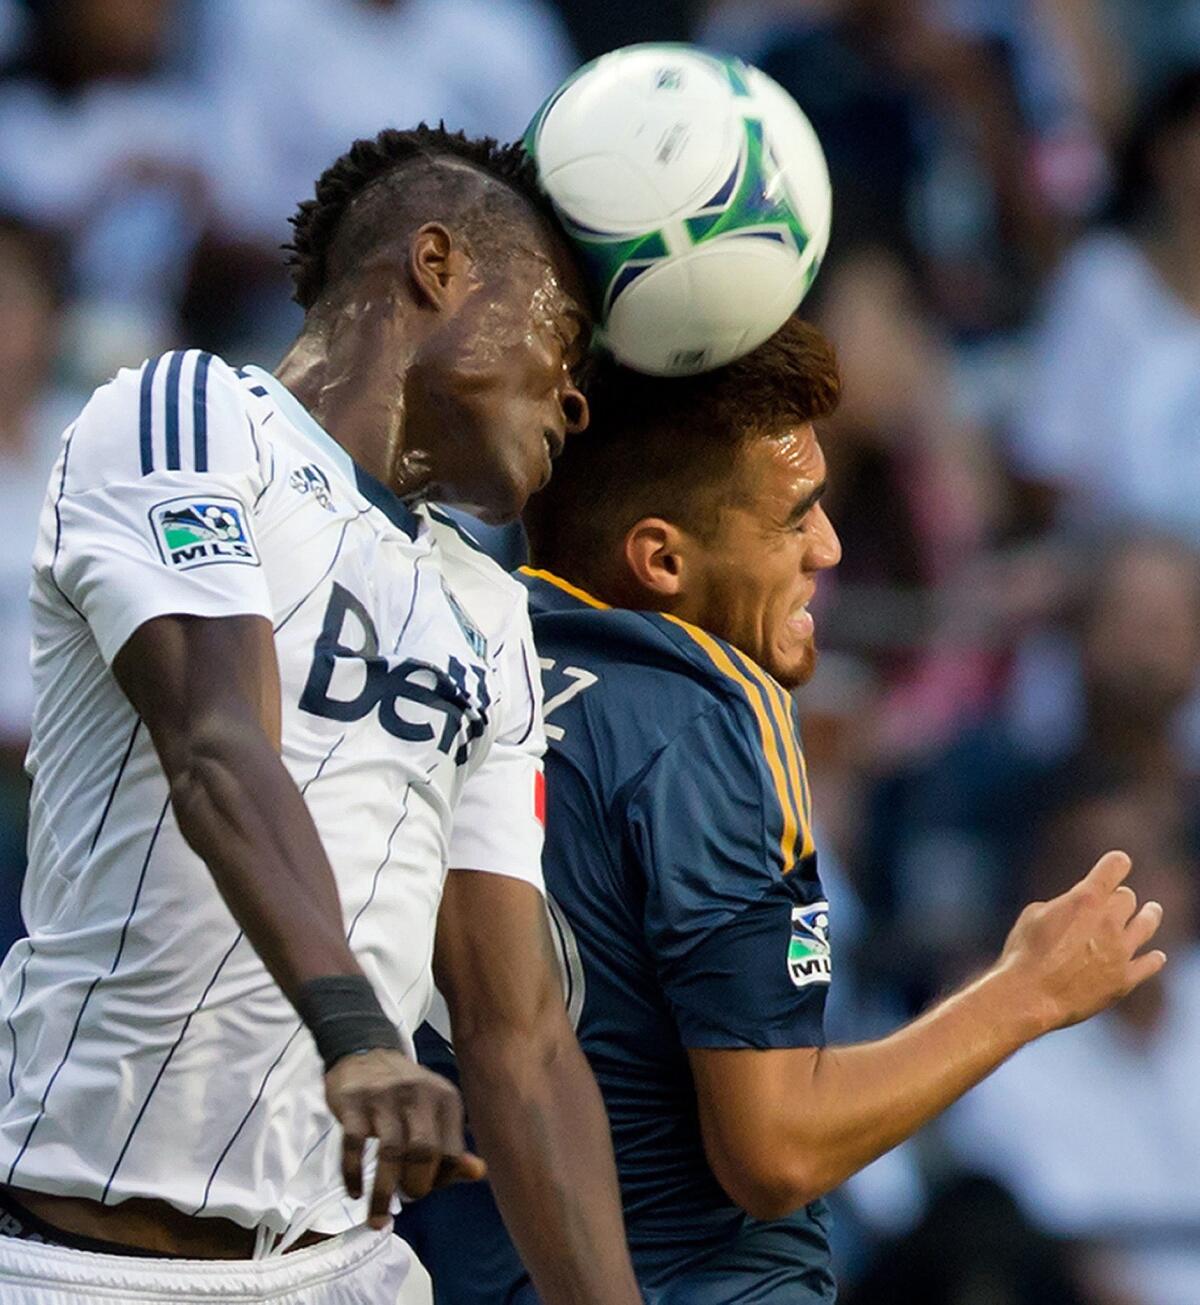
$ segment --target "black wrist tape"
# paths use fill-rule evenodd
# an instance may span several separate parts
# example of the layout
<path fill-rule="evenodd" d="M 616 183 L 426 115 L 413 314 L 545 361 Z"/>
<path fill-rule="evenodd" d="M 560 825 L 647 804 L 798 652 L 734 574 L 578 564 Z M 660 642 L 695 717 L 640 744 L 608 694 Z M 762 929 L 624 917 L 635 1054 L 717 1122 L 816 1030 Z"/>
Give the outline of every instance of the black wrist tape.
<path fill-rule="evenodd" d="M 297 994 L 296 1009 L 313 1036 L 326 1070 L 346 1055 L 376 1049 L 403 1049 L 398 1030 L 383 1010 L 369 980 L 360 975 L 320 977 L 303 982 Z"/>

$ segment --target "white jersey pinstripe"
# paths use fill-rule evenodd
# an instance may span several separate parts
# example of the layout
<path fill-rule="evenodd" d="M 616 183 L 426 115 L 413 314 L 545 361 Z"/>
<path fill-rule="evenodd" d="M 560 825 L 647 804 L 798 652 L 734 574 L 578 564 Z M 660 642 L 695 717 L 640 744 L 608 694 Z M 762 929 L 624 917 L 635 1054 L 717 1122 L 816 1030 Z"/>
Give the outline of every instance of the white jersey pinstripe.
<path fill-rule="evenodd" d="M 259 615 L 273 622 L 283 693 L 283 758 L 307 800 L 335 869 L 352 947 L 404 1032 L 418 1025 L 428 1004 L 434 919 L 448 863 L 539 881 L 540 830 L 533 801 L 542 745 L 539 698 L 523 592 L 437 514 L 408 508 L 356 466 L 272 376 L 187 350 L 124 372 L 96 393 L 65 438 L 42 515 L 32 589 L 37 704 L 29 763 L 33 779 L 29 870 L 22 905 L 29 932 L 0 967 L 0 1181 L 115 1203 L 133 1196 L 160 1198 L 185 1211 L 283 1230 L 298 1223 L 337 1233 L 361 1221 L 364 1211 L 339 1198 L 338 1132 L 324 1105 L 320 1065 L 311 1042 L 176 828 L 163 774 L 149 739 L 108 668 L 134 629 L 159 614 Z"/>

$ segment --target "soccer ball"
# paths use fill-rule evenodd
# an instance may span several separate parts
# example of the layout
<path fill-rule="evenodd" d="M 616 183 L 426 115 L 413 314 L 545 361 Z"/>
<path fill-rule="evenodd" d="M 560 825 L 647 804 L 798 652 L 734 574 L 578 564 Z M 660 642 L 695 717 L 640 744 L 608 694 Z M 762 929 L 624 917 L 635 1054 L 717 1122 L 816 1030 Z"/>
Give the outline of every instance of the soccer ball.
<path fill-rule="evenodd" d="M 710 54 L 688 45 L 646 44 L 618 49 L 584 66 L 546 101 L 526 131 L 525 146 L 537 164 L 540 181 L 580 253 L 601 312 L 600 339 L 622 363 L 654 375 L 681 375 L 716 368 L 750 351 L 774 333 L 797 307 L 816 276 L 830 235 L 831 191 L 827 167 L 816 133 L 793 99 L 771 78 L 734 57 Z"/>

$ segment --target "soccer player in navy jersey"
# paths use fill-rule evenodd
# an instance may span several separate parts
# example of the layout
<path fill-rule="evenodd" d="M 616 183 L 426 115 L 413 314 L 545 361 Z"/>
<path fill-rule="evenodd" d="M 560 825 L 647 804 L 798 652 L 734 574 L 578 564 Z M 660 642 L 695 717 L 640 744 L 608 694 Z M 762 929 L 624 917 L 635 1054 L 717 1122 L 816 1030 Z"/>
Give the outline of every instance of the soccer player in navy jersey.
<path fill-rule="evenodd" d="M 1156 902 L 1137 908 L 1124 853 L 1107 853 L 1067 895 L 1025 909 L 992 967 L 910 1025 L 872 1044 L 825 1047 L 822 1020 L 838 929 L 818 877 L 810 795 L 790 691 L 807 681 L 816 663 L 811 602 L 823 575 L 840 560 L 840 542 L 821 505 L 827 470 L 813 422 L 834 410 L 840 385 L 831 349 L 814 329 L 794 319 L 750 357 L 712 374 L 666 382 L 611 369 L 592 392 L 593 431 L 567 449 L 551 486 L 534 499 L 527 517 L 533 564 L 525 573 L 544 678 L 548 758 L 545 875 L 564 955 L 568 1002 L 609 1111 L 634 1265 L 647 1300 L 655 1305 L 809 1304 L 834 1300 L 824 1194 L 934 1117 L 1030 1039 L 1095 1014 L 1162 967 L 1163 953 L 1144 950 L 1162 917 Z M 537 1301 L 482 1187 L 438 1193 L 405 1213 L 404 1231 L 432 1271 L 441 1305 Z M 448 1046 L 426 1029 L 425 1063 L 447 1068 Z"/>

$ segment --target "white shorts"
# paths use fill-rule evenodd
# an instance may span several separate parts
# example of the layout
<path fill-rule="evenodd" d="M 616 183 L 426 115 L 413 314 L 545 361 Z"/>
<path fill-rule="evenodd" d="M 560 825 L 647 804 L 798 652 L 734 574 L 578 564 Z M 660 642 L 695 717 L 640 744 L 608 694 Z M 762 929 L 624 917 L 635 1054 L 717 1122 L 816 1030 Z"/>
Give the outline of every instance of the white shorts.
<path fill-rule="evenodd" d="M 389 1231 L 377 1231 L 364 1226 L 316 1245 L 267 1259 L 230 1261 L 162 1259 L 103 1254 L 0 1236 L 0 1301 L 5 1305 L 118 1305 L 181 1305 L 188 1303 L 238 1302 L 256 1305 L 426 1305 L 431 1299 L 427 1277 L 407 1244 Z"/>

